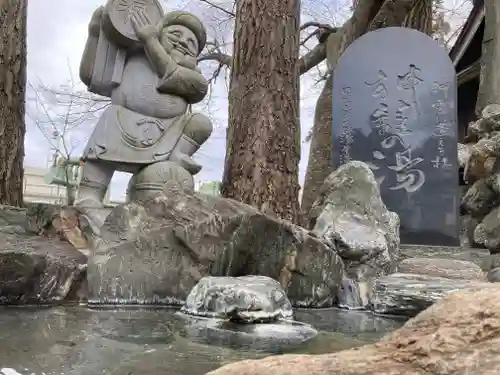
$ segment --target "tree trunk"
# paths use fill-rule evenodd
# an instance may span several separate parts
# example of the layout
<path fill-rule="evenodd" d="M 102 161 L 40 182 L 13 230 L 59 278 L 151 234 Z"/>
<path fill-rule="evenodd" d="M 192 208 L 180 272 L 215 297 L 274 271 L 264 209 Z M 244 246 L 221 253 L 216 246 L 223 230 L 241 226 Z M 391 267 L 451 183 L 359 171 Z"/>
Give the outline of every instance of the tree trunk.
<path fill-rule="evenodd" d="M 229 116 L 228 145 L 221 191 L 224 197 L 232 198 L 251 205 L 264 212 L 296 222 L 299 216 L 298 191 L 298 167 L 300 156 L 299 87 L 299 67 L 298 63 L 299 45 L 300 0 L 271 1 L 267 0 L 241 0 L 237 3 L 234 36 L 234 43 L 229 96 Z"/>
<path fill-rule="evenodd" d="M 332 154 L 332 90 L 333 82 L 331 75 L 327 75 L 326 82 L 319 96 L 316 104 L 313 130 L 311 140 L 309 155 L 302 196 L 301 207 L 303 214 L 303 226 L 307 228 L 311 228 L 315 226 L 315 221 L 310 221 L 313 219 L 309 213 L 315 200 L 319 196 L 319 191 L 326 177 L 334 170 L 331 162 Z"/>
<path fill-rule="evenodd" d="M 25 125 L 24 121 L 25 109 L 26 61 L 26 36 L 27 0 L 6 0 L 0 2 L 0 27 L 2 31 L 0 49 L 0 204 L 22 207 L 23 203 L 23 185 L 24 173 L 23 169 L 24 147 Z"/>
<path fill-rule="evenodd" d="M 476 113 L 479 115 L 487 104 L 500 104 L 500 5 L 497 0 L 485 0 L 485 29 L 483 38 L 481 62 L 480 84 L 476 106 Z"/>
<path fill-rule="evenodd" d="M 433 0 L 418 0 L 408 14 L 405 19 L 403 26 L 409 28 L 417 30 L 430 36 L 433 30 Z"/>

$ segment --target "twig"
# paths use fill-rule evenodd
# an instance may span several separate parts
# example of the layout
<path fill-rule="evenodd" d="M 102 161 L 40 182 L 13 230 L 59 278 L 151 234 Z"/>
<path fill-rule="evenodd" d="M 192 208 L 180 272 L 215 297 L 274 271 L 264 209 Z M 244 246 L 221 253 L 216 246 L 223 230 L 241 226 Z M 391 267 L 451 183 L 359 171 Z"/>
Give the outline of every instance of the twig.
<path fill-rule="evenodd" d="M 199 0 L 202 2 L 208 4 L 208 5 L 217 9 L 223 12 L 232 17 L 235 17 L 235 13 L 232 12 L 218 5 L 214 4 L 211 2 L 207 0 Z"/>

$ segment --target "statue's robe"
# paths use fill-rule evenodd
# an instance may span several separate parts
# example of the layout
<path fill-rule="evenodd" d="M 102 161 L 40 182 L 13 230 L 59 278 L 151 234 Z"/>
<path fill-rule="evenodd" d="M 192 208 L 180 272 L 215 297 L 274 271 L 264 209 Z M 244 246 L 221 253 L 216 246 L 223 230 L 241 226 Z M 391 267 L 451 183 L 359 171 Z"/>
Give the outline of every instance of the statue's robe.
<path fill-rule="evenodd" d="M 178 66 L 161 78 L 154 72 L 145 54 L 137 54 L 129 57 L 126 61 L 121 82 L 112 92 L 111 99 L 111 106 L 106 109 L 99 120 L 85 148 L 83 155 L 83 160 L 100 160 L 110 162 L 115 164 L 116 169 L 133 173 L 143 165 L 148 165 L 155 162 L 167 160 L 182 135 L 187 123 L 191 120 L 191 115 L 185 114 L 189 104 L 201 101 L 206 94 L 207 82 L 199 72 Z"/>

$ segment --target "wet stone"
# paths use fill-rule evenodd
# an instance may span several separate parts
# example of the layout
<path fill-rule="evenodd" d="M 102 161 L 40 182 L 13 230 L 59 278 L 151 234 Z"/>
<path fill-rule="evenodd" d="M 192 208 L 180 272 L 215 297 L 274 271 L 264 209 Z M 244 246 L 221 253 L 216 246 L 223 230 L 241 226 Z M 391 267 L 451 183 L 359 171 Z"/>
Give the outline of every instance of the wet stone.
<path fill-rule="evenodd" d="M 244 276 L 240 277 L 204 277 L 192 290 L 188 296 L 185 304 L 181 310 L 185 314 L 223 319 L 241 323 L 259 323 L 273 321 L 281 319 L 293 319 L 293 313 L 292 306 L 280 284 L 271 278 L 262 276 Z"/>
<path fill-rule="evenodd" d="M 390 27 L 371 32 L 356 40 L 339 59 L 333 79 L 333 164 L 337 167 L 351 160 L 363 161 L 370 165 L 380 186 L 382 198 L 388 209 L 398 214 L 401 222 L 401 243 L 408 244 L 459 246 L 458 189 L 459 176 L 457 140 L 456 89 L 455 69 L 445 50 L 426 35 L 412 29 Z"/>
<path fill-rule="evenodd" d="M 372 304 L 374 312 L 382 314 L 409 316 L 415 316 L 419 313 L 443 298 L 447 294 L 462 289 L 477 287 L 487 287 L 489 283 L 476 280 L 454 279 L 433 276 L 399 273 L 395 273 L 375 280 L 372 292 Z"/>
<path fill-rule="evenodd" d="M 45 237 L 0 233 L 0 304 L 5 305 L 40 304 L 49 304 L 58 303 L 73 297 L 72 294 L 78 291 L 85 276 L 87 258 L 69 244 L 62 242 L 57 239 L 50 239 Z"/>

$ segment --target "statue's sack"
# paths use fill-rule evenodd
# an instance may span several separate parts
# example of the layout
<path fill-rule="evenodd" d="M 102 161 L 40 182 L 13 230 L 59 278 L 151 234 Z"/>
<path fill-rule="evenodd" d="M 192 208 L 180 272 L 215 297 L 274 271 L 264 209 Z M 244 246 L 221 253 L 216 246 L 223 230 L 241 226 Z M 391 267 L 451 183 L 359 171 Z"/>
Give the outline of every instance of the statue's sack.
<path fill-rule="evenodd" d="M 99 37 L 87 42 L 95 45 L 86 49 L 82 61 L 94 62 L 86 65 L 89 69 L 81 75 L 89 77 L 86 83 L 83 77 L 82 79 L 88 86 L 90 91 L 100 95 L 110 97 L 112 90 L 120 84 L 122 77 L 126 59 L 127 51 L 138 46 L 138 40 L 133 29 L 130 19 L 130 14 L 139 11 L 143 11 L 147 13 L 152 23 L 156 25 L 163 19 L 163 11 L 161 6 L 157 0 L 110 0 L 102 10 Z"/>

